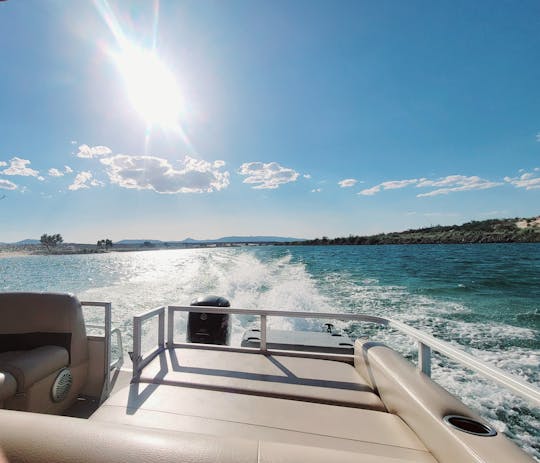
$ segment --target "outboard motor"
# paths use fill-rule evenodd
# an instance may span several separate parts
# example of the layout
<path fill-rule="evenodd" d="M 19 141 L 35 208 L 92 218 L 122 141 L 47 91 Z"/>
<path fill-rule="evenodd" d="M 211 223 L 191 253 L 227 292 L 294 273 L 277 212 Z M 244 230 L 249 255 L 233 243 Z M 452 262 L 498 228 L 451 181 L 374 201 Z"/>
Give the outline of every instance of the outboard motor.
<path fill-rule="evenodd" d="M 187 341 L 193 343 L 199 343 L 225 345 L 229 343 L 230 328 L 229 326 L 230 314 L 225 313 L 221 314 L 207 313 L 200 313 L 190 312 L 188 318 L 187 337 Z M 227 299 L 217 296 L 205 296 L 194 299 L 190 305 L 195 306 L 230 307 L 230 303 Z"/>

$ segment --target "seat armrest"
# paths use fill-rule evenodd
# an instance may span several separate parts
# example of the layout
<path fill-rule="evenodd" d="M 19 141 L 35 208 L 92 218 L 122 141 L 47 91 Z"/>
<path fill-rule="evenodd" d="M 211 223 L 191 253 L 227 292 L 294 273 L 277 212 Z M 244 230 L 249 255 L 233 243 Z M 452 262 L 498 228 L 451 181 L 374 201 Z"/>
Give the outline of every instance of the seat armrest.
<path fill-rule="evenodd" d="M 66 349 L 58 346 L 42 346 L 22 353 L 11 359 L 0 363 L 0 370 L 11 374 L 15 379 L 17 383 L 17 392 L 22 392 L 26 390 L 35 383 L 63 367 L 69 365 L 69 356 Z"/>

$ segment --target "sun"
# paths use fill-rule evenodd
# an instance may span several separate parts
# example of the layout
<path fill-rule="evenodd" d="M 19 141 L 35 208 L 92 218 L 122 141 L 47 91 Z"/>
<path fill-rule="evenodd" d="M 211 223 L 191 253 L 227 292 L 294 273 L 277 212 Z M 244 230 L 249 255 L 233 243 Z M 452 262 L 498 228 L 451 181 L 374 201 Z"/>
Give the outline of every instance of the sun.
<path fill-rule="evenodd" d="M 114 55 L 114 61 L 122 76 L 130 100 L 137 112 L 144 118 L 148 125 L 157 125 L 166 128 L 172 128 L 178 126 L 180 114 L 183 104 L 180 90 L 174 75 L 153 50 L 141 48 L 130 44 L 121 48 L 121 52 Z"/>

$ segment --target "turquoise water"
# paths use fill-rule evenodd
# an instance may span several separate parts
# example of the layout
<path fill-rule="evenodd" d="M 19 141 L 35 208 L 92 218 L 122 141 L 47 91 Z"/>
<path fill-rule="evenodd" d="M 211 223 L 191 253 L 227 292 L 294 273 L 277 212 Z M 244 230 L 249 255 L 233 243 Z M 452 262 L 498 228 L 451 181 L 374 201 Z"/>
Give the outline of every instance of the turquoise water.
<path fill-rule="evenodd" d="M 460 346 L 482 359 L 538 385 L 540 380 L 540 244 L 487 244 L 481 245 L 357 246 L 220 248 L 210 249 L 153 251 L 91 255 L 14 257 L 0 259 L 0 291 L 64 291 L 76 293 L 81 299 L 113 302 L 113 323 L 121 328 L 128 348 L 131 340 L 131 318 L 135 313 L 164 304 L 188 304 L 192 297 L 202 294 L 218 294 L 229 298 L 235 307 L 344 312 L 360 312 L 396 318 Z M 530 410 L 523 401 L 444 359 L 434 356 L 433 378 L 489 419 L 496 428 L 519 442 L 530 453 L 540 460 L 540 410 Z M 337 323 L 352 336 L 368 336 L 387 342 L 413 360 L 416 356 L 415 346 L 408 339 L 368 325 Z M 319 322 L 282 319 L 271 319 L 271 325 L 283 329 L 319 329 Z M 253 320 L 247 316 L 234 319 L 233 341 L 238 342 L 243 331 Z"/>

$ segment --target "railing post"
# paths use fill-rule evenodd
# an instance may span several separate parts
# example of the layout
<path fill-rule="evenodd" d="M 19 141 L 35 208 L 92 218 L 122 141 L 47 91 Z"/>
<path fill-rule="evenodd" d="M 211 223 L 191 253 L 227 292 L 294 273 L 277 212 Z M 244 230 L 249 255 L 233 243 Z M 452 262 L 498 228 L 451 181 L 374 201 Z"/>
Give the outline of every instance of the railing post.
<path fill-rule="evenodd" d="M 105 303 L 104 305 L 105 315 L 104 319 L 105 323 L 105 363 L 106 367 L 105 380 L 105 387 L 102 396 L 102 401 L 109 397 L 110 391 L 110 367 L 112 352 L 111 342 L 112 334 L 112 303 Z"/>
<path fill-rule="evenodd" d="M 175 309 L 170 306 L 168 306 L 167 323 L 167 347 L 169 348 L 173 348 L 174 344 L 174 310 Z"/>
<path fill-rule="evenodd" d="M 165 338 L 165 315 L 164 310 L 159 313 L 158 318 L 158 344 L 159 348 L 164 348 Z"/>
<path fill-rule="evenodd" d="M 431 348 L 427 345 L 420 341 L 418 341 L 418 369 L 423 373 L 429 377 L 431 377 Z"/>
<path fill-rule="evenodd" d="M 260 316 L 261 324 L 261 332 L 260 349 L 263 353 L 267 351 L 267 317 L 266 315 L 262 315 Z"/>
<path fill-rule="evenodd" d="M 133 322 L 133 355 L 132 359 L 133 365 L 133 377 L 137 377 L 139 373 L 139 364 L 141 360 L 141 322 L 138 317 L 134 317 Z"/>

